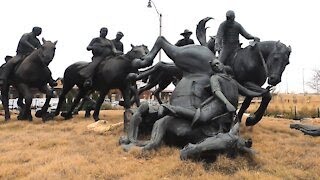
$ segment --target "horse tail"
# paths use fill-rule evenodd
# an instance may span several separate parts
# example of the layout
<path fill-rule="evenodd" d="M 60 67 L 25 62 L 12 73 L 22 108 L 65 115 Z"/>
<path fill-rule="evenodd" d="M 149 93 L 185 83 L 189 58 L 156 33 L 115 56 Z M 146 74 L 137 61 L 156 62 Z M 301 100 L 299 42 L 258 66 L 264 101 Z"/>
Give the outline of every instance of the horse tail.
<path fill-rule="evenodd" d="M 206 35 L 207 26 L 206 28 L 205 26 L 206 22 L 210 20 L 210 19 L 214 19 L 211 17 L 207 17 L 203 19 L 198 23 L 196 30 L 196 35 L 198 40 L 202 46 L 207 46 Z"/>

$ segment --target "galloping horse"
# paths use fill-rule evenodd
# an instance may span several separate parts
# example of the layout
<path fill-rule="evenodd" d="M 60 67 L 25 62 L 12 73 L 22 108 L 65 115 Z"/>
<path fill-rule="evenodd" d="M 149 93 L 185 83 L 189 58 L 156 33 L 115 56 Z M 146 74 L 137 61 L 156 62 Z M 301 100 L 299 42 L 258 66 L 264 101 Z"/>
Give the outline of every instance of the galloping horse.
<path fill-rule="evenodd" d="M 265 90 L 261 86 L 265 83 L 268 77 L 268 85 L 275 86 L 282 81 L 281 80 L 282 74 L 286 67 L 289 63 L 289 58 L 291 51 L 291 47 L 284 44 L 279 41 L 265 41 L 263 42 L 254 42 L 255 44 L 247 47 L 243 49 L 239 49 L 235 54 L 232 59 L 230 59 L 228 66 L 232 67 L 234 72 L 235 78 L 239 83 L 254 91 L 261 92 Z M 249 116 L 246 121 L 246 126 L 252 126 L 260 121 L 271 99 L 271 95 L 269 92 L 263 94 L 261 103 L 258 109 L 254 114 Z M 206 45 L 205 39 L 206 35 L 205 23 L 212 18 L 205 18 L 200 21 L 197 27 L 197 36 L 201 45 Z M 243 114 L 250 104 L 252 97 L 246 97 L 238 113 L 240 121 L 243 115 Z"/>
<path fill-rule="evenodd" d="M 74 85 L 78 85 L 79 91 L 70 109 L 65 113 L 60 114 L 67 119 L 72 118 L 72 112 L 79 102 L 89 91 L 93 90 L 97 90 L 100 94 L 98 99 L 96 103 L 96 107 L 93 114 L 93 117 L 96 121 L 99 120 L 99 114 L 100 108 L 103 102 L 106 95 L 110 89 L 120 89 L 124 98 L 124 106 L 126 109 L 130 108 L 130 95 L 131 91 L 130 88 L 132 85 L 126 80 L 127 74 L 137 72 L 138 68 L 147 66 L 150 63 L 143 62 L 141 60 L 149 51 L 147 47 L 143 45 L 139 46 L 135 46 L 131 45 L 132 49 L 124 55 L 114 57 L 104 61 L 100 64 L 93 78 L 93 84 L 92 89 L 84 88 L 83 85 L 85 79 L 78 73 L 81 69 L 88 65 L 88 62 L 78 62 L 71 65 L 65 70 L 64 77 L 64 84 L 62 92 L 59 98 L 59 101 L 55 115 L 59 115 L 62 104 L 64 103 L 66 94 L 72 89 Z"/>
<path fill-rule="evenodd" d="M 55 53 L 55 46 L 57 42 L 46 41 L 44 38 L 42 38 L 43 44 L 40 48 L 34 51 L 21 62 L 15 69 L 8 81 L 5 85 L 1 87 L 2 100 L 4 107 L 6 120 L 10 119 L 10 114 L 8 106 L 8 99 L 9 87 L 11 83 L 16 88 L 19 93 L 19 104 L 22 109 L 19 114 L 18 119 L 25 120 L 25 119 L 32 120 L 32 117 L 30 108 L 32 101 L 33 96 L 30 88 L 37 88 L 42 92 L 46 94 L 46 101 L 39 114 L 42 116 L 43 120 L 45 120 L 48 118 L 47 109 L 48 109 L 50 100 L 53 96 L 52 90 L 48 88 L 47 83 L 52 79 L 51 75 L 51 71 L 47 67 L 50 63 L 54 57 Z M 26 100 L 24 105 L 22 101 L 23 97 Z"/>

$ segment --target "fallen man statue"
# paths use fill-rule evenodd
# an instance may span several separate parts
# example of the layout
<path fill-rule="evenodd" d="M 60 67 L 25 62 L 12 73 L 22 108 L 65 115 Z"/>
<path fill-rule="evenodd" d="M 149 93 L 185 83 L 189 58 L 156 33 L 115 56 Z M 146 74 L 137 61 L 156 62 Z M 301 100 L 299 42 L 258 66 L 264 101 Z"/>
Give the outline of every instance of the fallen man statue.
<path fill-rule="evenodd" d="M 295 129 L 302 131 L 305 135 L 316 136 L 320 136 L 320 128 L 319 126 L 315 126 L 300 124 L 290 124 L 290 128 Z"/>

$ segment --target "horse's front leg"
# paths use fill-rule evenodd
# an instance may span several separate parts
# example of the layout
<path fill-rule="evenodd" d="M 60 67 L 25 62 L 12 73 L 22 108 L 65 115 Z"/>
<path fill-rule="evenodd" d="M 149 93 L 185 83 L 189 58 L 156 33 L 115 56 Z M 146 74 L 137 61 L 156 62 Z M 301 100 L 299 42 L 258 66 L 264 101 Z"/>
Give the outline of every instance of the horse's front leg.
<path fill-rule="evenodd" d="M 242 117 L 244 113 L 248 108 L 249 107 L 251 102 L 253 98 L 251 97 L 245 97 L 245 98 L 239 110 L 238 114 L 237 114 L 240 121 L 241 121 Z"/>
<path fill-rule="evenodd" d="M 31 108 L 31 106 L 33 95 L 30 89 L 27 85 L 23 83 L 18 83 L 20 84 L 17 84 L 18 91 L 21 92 L 25 99 L 25 106 L 23 110 L 22 108 L 22 111 L 18 117 L 19 120 L 27 120 L 32 121 Z"/>
<path fill-rule="evenodd" d="M 61 117 L 62 115 L 67 121 L 67 119 L 71 119 L 73 115 L 73 112 L 76 107 L 79 103 L 82 98 L 84 97 L 87 92 L 84 88 L 80 88 L 82 89 L 79 89 L 79 91 L 76 97 L 72 103 L 72 104 L 69 110 L 66 112 L 61 113 Z"/>
<path fill-rule="evenodd" d="M 251 82 L 247 82 L 243 85 L 246 87 L 250 90 L 254 92 L 261 93 L 262 95 L 262 100 L 258 109 L 254 114 L 249 116 L 246 121 L 246 126 L 252 126 L 256 124 L 261 120 L 264 113 L 271 99 L 271 95 L 270 92 L 263 88 L 258 85 Z M 252 97 L 248 98 L 246 98 L 243 104 L 244 108 L 241 107 L 240 111 L 238 112 L 240 113 L 243 113 L 248 107 L 249 106 L 252 99 Z M 242 114 L 239 116 L 239 120 L 242 116 Z"/>
<path fill-rule="evenodd" d="M 5 119 L 6 121 L 10 119 L 9 103 L 9 99 L 8 95 L 9 91 L 9 85 L 8 85 L 5 83 L 1 88 L 1 99 L 5 113 Z"/>
<path fill-rule="evenodd" d="M 262 99 L 262 100 L 258 109 L 254 114 L 254 115 L 249 116 L 246 121 L 246 126 L 252 126 L 258 123 L 262 118 L 262 116 L 263 116 L 272 97 L 270 92 L 268 91 L 267 93 L 263 94 Z"/>
<path fill-rule="evenodd" d="M 104 91 L 100 91 L 100 93 L 96 103 L 95 109 L 93 115 L 94 120 L 97 121 L 99 120 L 99 115 L 100 109 L 104 101 L 106 95 L 109 91 L 109 89 L 108 89 Z"/>
<path fill-rule="evenodd" d="M 44 121 L 49 120 L 53 118 L 54 114 L 52 113 L 48 113 L 47 111 L 50 105 L 50 101 L 54 96 L 54 92 L 52 88 L 50 88 L 46 85 L 43 86 L 39 88 L 40 92 L 44 93 L 45 95 L 46 93 L 46 100 L 43 106 L 40 110 L 36 112 L 36 117 L 42 118 L 43 122 L 46 122 Z"/>
<path fill-rule="evenodd" d="M 124 99 L 123 107 L 125 108 L 124 117 L 124 130 L 126 133 L 129 125 L 129 121 L 132 117 L 132 113 L 133 114 L 130 108 L 131 106 L 131 87 L 130 83 L 127 83 L 125 86 L 125 88 L 122 88 L 120 89 L 123 97 Z"/>

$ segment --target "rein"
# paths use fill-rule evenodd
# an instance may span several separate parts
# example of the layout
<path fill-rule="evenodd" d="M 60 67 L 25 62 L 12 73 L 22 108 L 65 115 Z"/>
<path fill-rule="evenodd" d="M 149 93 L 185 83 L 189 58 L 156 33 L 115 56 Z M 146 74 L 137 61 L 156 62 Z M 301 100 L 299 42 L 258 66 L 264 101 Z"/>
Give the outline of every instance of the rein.
<path fill-rule="evenodd" d="M 262 64 L 266 73 L 266 74 L 269 79 L 269 74 L 267 66 L 264 58 L 261 51 L 259 46 L 258 43 L 256 44 L 258 51 L 259 55 L 262 62 Z"/>

